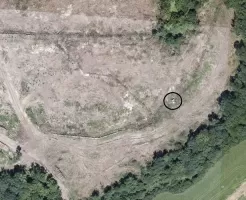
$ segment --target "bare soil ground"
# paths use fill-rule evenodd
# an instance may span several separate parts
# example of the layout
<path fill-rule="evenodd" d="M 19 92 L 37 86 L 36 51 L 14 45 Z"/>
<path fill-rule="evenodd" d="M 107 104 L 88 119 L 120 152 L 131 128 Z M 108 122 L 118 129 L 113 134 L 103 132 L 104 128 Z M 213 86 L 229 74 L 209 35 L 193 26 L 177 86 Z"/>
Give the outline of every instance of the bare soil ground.
<path fill-rule="evenodd" d="M 58 0 L 60 1 L 54 0 L 45 0 L 41 1 L 37 0 L 1 0 L 0 5 L 0 9 L 11 9 L 33 11 L 50 12 L 54 13 L 58 13 L 65 17 L 69 15 L 79 14 L 83 14 L 87 16 L 117 17 L 118 18 L 143 19 L 155 19 L 156 6 L 154 6 L 155 0 L 137 0 L 133 1 L 129 0 L 120 1 L 114 0 L 99 0 L 101 1 L 93 0 Z"/>
<path fill-rule="evenodd" d="M 243 183 L 234 193 L 227 198 L 227 200 L 241 200 L 242 197 L 246 197 L 246 183 Z"/>
<path fill-rule="evenodd" d="M 234 69 L 228 66 L 228 59 L 232 48 L 230 30 L 230 26 L 232 13 L 222 5 L 214 23 L 204 23 L 198 35 L 194 36 L 189 44 L 182 49 L 181 55 L 171 56 L 167 52 L 167 48 L 151 37 L 151 30 L 154 24 L 155 7 L 152 1 L 99 1 L 64 1 L 48 1 L 42 4 L 34 1 L 0 1 L 0 48 L 1 54 L 0 77 L 6 90 L 0 95 L 8 97 L 8 104 L 12 106 L 20 121 L 21 126 L 16 142 L 22 146 L 23 152 L 23 163 L 37 162 L 44 165 L 57 179 L 61 187 L 65 200 L 72 196 L 81 198 L 89 195 L 93 189 L 109 184 L 126 171 L 137 171 L 136 165 L 142 164 L 151 158 L 153 151 L 157 149 L 172 148 L 170 141 L 180 140 L 181 135 L 186 136 L 190 128 L 195 128 L 206 119 L 209 112 L 217 110 L 216 99 L 227 86 L 228 79 Z M 183 98 L 183 105 L 177 111 L 168 111 L 161 102 L 165 94 L 171 91 L 179 92 Z M 5 135 L 1 134 L 0 141 L 5 140 Z M 58 13 L 59 8 L 67 11 Z M 23 9 L 15 12 L 16 8 Z M 117 10 L 111 13 L 110 9 Z"/>

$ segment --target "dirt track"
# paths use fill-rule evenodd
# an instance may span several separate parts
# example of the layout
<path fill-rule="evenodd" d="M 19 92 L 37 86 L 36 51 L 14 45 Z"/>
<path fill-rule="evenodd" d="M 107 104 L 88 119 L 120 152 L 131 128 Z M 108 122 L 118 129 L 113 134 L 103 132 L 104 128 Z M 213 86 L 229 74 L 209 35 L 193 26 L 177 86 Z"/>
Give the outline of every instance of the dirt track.
<path fill-rule="evenodd" d="M 46 166 L 48 170 L 54 174 L 62 188 L 64 199 L 73 194 L 80 197 L 88 196 L 93 189 L 111 183 L 123 172 L 131 170 L 137 170 L 136 166 L 151 158 L 153 151 L 157 149 L 171 148 L 170 140 L 179 139 L 181 133 L 187 134 L 190 128 L 195 128 L 203 121 L 212 110 L 216 110 L 216 98 L 226 87 L 227 81 L 233 69 L 228 67 L 228 58 L 231 46 L 230 37 L 230 18 L 224 20 L 223 26 L 203 26 L 201 31 L 183 51 L 181 56 L 169 57 L 162 45 L 151 36 L 151 29 L 153 25 L 153 16 L 149 21 L 143 14 L 130 13 L 126 19 L 127 12 L 109 15 L 101 13 L 97 16 L 93 16 L 84 11 L 88 16 L 76 10 L 72 15 L 55 13 L 47 8 L 47 12 L 28 11 L 16 12 L 5 8 L 13 8 L 4 1 L 1 5 L 4 10 L 0 10 L 0 37 L 1 51 L 7 52 L 1 62 L 1 73 L 10 102 L 22 124 L 23 130 L 18 141 L 21 145 L 25 156 L 24 162 L 36 161 Z M 176 111 L 169 111 L 162 105 L 162 99 L 168 91 L 177 91 L 182 95 L 184 102 L 181 108 Z M 24 109 L 35 106 L 42 104 L 46 114 L 46 122 L 36 127 L 27 115 Z M 71 136 L 60 135 L 68 127 L 75 124 L 82 125 L 71 130 Z M 21 87 L 24 79 L 28 85 L 28 89 L 25 94 Z M 95 125 L 94 119 L 102 123 Z M 147 0 L 145 6 L 150 4 Z M 154 10 L 152 6 L 148 9 Z"/>
<path fill-rule="evenodd" d="M 235 190 L 237 191 L 233 191 L 235 192 L 226 199 L 228 200 L 240 200 L 241 197 L 245 197 L 246 195 L 246 183 L 242 183 L 240 187 Z"/>

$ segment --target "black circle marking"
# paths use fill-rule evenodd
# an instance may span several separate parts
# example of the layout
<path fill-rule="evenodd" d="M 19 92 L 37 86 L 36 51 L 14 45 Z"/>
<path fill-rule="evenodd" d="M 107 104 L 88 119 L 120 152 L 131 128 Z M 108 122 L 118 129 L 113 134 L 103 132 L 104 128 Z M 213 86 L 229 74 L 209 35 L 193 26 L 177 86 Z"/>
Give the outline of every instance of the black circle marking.
<path fill-rule="evenodd" d="M 182 103 L 182 99 L 181 95 L 175 92 L 170 92 L 168 93 L 164 96 L 163 101 L 165 107 L 170 110 L 175 110 L 181 107 Z"/>

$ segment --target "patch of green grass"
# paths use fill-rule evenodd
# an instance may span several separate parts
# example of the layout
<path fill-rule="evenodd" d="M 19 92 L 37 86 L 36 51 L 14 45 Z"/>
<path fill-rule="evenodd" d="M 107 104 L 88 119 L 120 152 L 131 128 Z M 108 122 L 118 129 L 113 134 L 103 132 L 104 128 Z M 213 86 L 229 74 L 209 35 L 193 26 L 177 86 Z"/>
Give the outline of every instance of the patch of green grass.
<path fill-rule="evenodd" d="M 186 88 L 185 90 L 188 91 L 192 91 L 196 90 L 201 83 L 202 81 L 205 77 L 211 70 L 212 68 L 211 64 L 210 64 L 207 62 L 205 62 L 203 66 L 204 67 L 200 67 L 202 68 L 198 70 L 193 74 L 193 76 L 189 82 L 187 83 Z"/>
<path fill-rule="evenodd" d="M 225 200 L 227 196 L 231 194 L 245 181 L 246 177 L 246 150 L 245 152 L 246 144 L 245 140 L 236 146 L 231 148 L 228 153 L 225 154 L 221 160 L 216 163 L 213 167 L 209 169 L 205 176 L 198 182 L 194 185 L 186 190 L 185 192 L 178 194 L 174 194 L 167 192 L 159 194 L 154 200 Z M 244 197 L 242 200 L 246 198 Z"/>
<path fill-rule="evenodd" d="M 109 106 L 103 103 L 99 102 L 96 103 L 92 105 L 85 105 L 83 108 L 84 111 L 96 111 L 103 112 L 107 112 L 112 108 L 109 108 Z"/>
<path fill-rule="evenodd" d="M 14 3 L 15 1 L 15 5 L 16 9 L 25 10 L 29 7 L 28 6 L 29 0 L 15 0 Z"/>
<path fill-rule="evenodd" d="M 75 103 L 68 100 L 65 100 L 64 102 L 64 106 L 69 107 L 73 106 L 74 104 Z"/>
<path fill-rule="evenodd" d="M 0 152 L 0 165 L 3 165 L 8 164 L 9 160 L 10 160 L 9 157 L 9 153 L 1 149 Z"/>
<path fill-rule="evenodd" d="M 243 196 L 242 196 L 237 200 L 246 200 L 246 198 L 243 194 Z"/>
<path fill-rule="evenodd" d="M 21 92 L 23 95 L 27 95 L 29 92 L 30 88 L 28 82 L 24 80 L 22 80 L 21 83 Z"/>
<path fill-rule="evenodd" d="M 42 125 L 46 123 L 46 116 L 45 111 L 42 105 L 40 104 L 36 107 L 30 107 L 26 108 L 26 112 L 28 116 L 32 122 L 33 123 L 37 125 Z"/>
<path fill-rule="evenodd" d="M 0 125 L 7 129 L 8 130 L 12 130 L 18 127 L 19 123 L 19 120 L 17 116 L 15 115 L 17 114 L 3 113 L 1 114 L 0 115 Z"/>
<path fill-rule="evenodd" d="M 176 0 L 170 2 L 170 12 L 178 12 L 178 11 L 175 4 L 176 2 L 174 1 Z"/>
<path fill-rule="evenodd" d="M 18 156 L 16 152 L 6 151 L 2 149 L 0 149 L 0 166 L 2 166 L 16 163 L 19 160 L 20 156 Z"/>
<path fill-rule="evenodd" d="M 88 126 L 92 129 L 95 130 L 100 130 L 98 129 L 102 130 L 105 129 L 105 120 L 92 120 L 88 122 L 87 125 Z"/>

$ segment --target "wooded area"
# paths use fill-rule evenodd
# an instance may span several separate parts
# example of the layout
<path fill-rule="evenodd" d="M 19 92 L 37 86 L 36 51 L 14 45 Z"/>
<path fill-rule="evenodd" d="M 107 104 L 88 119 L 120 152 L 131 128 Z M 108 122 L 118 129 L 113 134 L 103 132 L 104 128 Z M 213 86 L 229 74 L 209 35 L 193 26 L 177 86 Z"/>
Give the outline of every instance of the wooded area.
<path fill-rule="evenodd" d="M 45 169 L 37 164 L 33 164 L 28 170 L 25 166 L 17 165 L 12 170 L 2 169 L 0 173 L 0 199 L 3 200 L 61 200 L 61 193 L 56 181 L 52 176 L 52 175 L 47 173 Z"/>
<path fill-rule="evenodd" d="M 158 22 L 157 27 L 153 30 L 153 34 L 157 36 L 166 43 L 171 45 L 175 47 L 178 47 L 191 33 L 195 32 L 197 27 L 199 23 L 197 16 L 197 9 L 200 8 L 204 0 L 183 0 L 179 1 L 171 0 L 159 0 L 159 10 L 160 12 L 158 18 Z"/>

